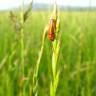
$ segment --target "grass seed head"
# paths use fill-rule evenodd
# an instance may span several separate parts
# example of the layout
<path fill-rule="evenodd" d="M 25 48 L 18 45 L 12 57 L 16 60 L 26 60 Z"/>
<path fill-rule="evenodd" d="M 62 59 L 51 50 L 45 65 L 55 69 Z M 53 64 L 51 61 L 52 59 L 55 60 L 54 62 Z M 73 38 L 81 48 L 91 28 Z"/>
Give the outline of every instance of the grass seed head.
<path fill-rule="evenodd" d="M 49 40 L 54 41 L 55 37 L 56 26 L 57 22 L 57 6 L 58 5 L 54 4 L 54 8 L 50 19 L 48 31 L 48 38 Z"/>

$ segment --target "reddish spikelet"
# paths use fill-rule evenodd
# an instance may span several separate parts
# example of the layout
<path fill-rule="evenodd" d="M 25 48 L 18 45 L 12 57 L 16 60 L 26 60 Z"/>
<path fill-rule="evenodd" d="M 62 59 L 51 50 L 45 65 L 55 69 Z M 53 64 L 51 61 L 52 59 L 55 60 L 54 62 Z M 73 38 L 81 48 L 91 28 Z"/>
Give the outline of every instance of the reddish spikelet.
<path fill-rule="evenodd" d="M 51 19 L 50 22 L 48 32 L 48 36 L 49 40 L 54 41 L 55 37 L 56 24 L 56 19 Z"/>

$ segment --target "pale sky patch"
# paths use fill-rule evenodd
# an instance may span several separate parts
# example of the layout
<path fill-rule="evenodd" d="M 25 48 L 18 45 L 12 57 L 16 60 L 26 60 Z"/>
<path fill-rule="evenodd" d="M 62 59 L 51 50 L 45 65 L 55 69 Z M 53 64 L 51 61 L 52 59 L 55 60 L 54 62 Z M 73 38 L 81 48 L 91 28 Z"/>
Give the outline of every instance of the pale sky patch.
<path fill-rule="evenodd" d="M 56 0 L 56 2 L 60 5 L 68 6 L 79 7 L 86 7 L 87 5 L 87 7 L 91 5 L 91 6 L 95 6 L 96 8 L 96 0 L 91 0 L 91 4 L 90 5 L 90 0 Z M 1 9 L 6 9 L 14 7 L 17 7 L 21 5 L 22 0 L 0 0 L 0 9 L 3 10 Z M 33 0 L 34 3 L 43 3 L 52 4 L 54 0 Z M 25 4 L 30 2 L 32 0 L 24 0 Z"/>

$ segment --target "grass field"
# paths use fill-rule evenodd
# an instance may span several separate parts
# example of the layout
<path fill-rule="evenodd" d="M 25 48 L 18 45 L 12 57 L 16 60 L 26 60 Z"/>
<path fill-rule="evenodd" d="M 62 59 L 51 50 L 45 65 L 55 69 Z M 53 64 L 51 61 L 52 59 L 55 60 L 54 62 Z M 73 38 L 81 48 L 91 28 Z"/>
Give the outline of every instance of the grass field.
<path fill-rule="evenodd" d="M 60 77 L 58 86 L 56 94 L 56 96 L 96 96 L 96 12 L 94 11 L 90 12 L 86 11 L 69 11 L 71 12 L 65 11 L 61 11 L 60 14 L 60 32 L 62 32 L 59 58 L 58 63 L 58 67 L 60 70 Z M 19 32 L 15 32 L 14 27 L 9 17 L 9 12 L 1 12 L 0 15 L 0 96 L 19 96 L 20 91 L 19 84 L 23 84 L 24 88 L 22 92 L 25 94 L 22 96 L 32 96 L 34 95 L 30 95 L 30 90 L 32 87 L 32 81 L 33 71 L 36 65 L 36 62 L 38 57 L 38 53 L 40 49 L 43 32 L 44 28 L 48 22 L 50 16 L 50 12 L 40 11 L 32 11 L 32 12 L 29 16 L 29 17 L 24 26 L 24 73 L 27 79 L 23 82 L 20 81 L 19 78 L 21 62 L 20 55 L 20 41 L 19 43 L 20 38 L 20 34 Z M 52 48 L 51 44 L 46 35 L 46 37 L 43 54 L 42 57 L 40 64 L 38 78 L 38 96 L 49 96 L 50 90 L 50 84 L 52 77 L 51 62 L 52 62 L 51 58 Z"/>

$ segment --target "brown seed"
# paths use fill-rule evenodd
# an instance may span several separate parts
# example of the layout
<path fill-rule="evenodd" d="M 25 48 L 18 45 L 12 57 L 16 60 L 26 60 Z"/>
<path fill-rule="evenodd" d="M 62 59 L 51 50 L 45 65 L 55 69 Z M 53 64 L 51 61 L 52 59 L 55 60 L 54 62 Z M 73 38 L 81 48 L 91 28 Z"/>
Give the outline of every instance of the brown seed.
<path fill-rule="evenodd" d="M 51 19 L 50 22 L 48 32 L 48 36 L 49 40 L 54 41 L 55 37 L 56 24 L 56 19 Z"/>

